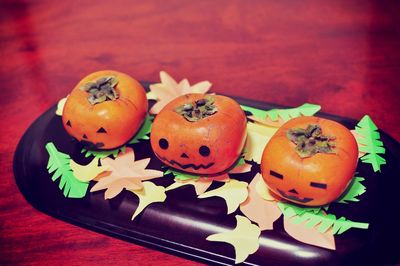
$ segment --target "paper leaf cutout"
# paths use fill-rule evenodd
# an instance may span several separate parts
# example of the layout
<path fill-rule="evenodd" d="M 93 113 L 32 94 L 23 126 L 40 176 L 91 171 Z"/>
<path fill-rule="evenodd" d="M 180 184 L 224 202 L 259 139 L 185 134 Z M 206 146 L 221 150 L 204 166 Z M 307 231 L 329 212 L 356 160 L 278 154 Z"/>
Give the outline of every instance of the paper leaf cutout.
<path fill-rule="evenodd" d="M 256 180 L 253 179 L 253 181 L 256 181 L 255 188 L 255 190 L 261 198 L 267 201 L 274 201 L 279 200 L 282 198 L 270 191 L 270 190 L 263 179 L 260 173 L 258 173 L 255 178 Z"/>
<path fill-rule="evenodd" d="M 243 110 L 251 112 L 254 115 L 249 117 L 251 119 L 257 122 L 268 126 L 279 127 L 284 123 L 293 118 L 301 116 L 311 116 L 318 112 L 321 108 L 321 106 L 307 103 L 306 103 L 298 107 L 286 109 L 273 109 L 266 111 L 259 109 L 242 105 Z"/>
<path fill-rule="evenodd" d="M 256 175 L 250 183 L 248 187 L 248 195 L 247 200 L 240 204 L 240 209 L 245 216 L 251 220 L 257 223 L 261 230 L 273 230 L 273 224 L 282 214 L 282 213 L 278 206 L 276 201 L 271 200 L 267 201 L 260 197 L 257 191 L 257 185 L 262 179 L 261 174 L 257 173 Z"/>
<path fill-rule="evenodd" d="M 259 246 L 259 239 L 261 232 L 260 228 L 253 224 L 246 218 L 240 215 L 236 215 L 237 224 L 234 230 L 215 234 L 211 235 L 206 238 L 208 241 L 212 241 L 223 242 L 230 244 L 234 247 L 235 251 L 235 264 L 240 263 L 245 261 L 248 256 L 254 253 L 258 250 Z"/>
<path fill-rule="evenodd" d="M 197 195 L 203 194 L 212 184 L 214 181 L 223 182 L 227 182 L 230 180 L 228 175 L 226 173 L 225 175 L 221 175 L 213 177 L 204 177 L 196 176 L 199 178 L 197 179 L 179 180 L 175 180 L 175 183 L 172 184 L 166 188 L 167 191 L 175 189 L 184 186 L 189 185 L 193 185 L 195 189 Z"/>
<path fill-rule="evenodd" d="M 122 147 L 116 149 L 110 150 L 88 150 L 84 148 L 81 151 L 81 153 L 85 153 L 85 158 L 89 157 L 90 156 L 94 156 L 95 158 L 102 159 L 108 157 L 112 155 L 115 159 L 117 157 L 119 153 L 124 153 L 126 149 L 126 146 L 122 146 Z"/>
<path fill-rule="evenodd" d="M 76 178 L 77 179 L 82 182 L 87 182 L 92 180 L 100 174 L 108 170 L 108 167 L 104 166 L 98 166 L 98 159 L 94 158 L 89 164 L 85 165 L 81 165 L 75 162 L 71 159 L 70 162 L 70 167 L 73 172 L 73 174 Z"/>
<path fill-rule="evenodd" d="M 57 108 L 55 114 L 58 116 L 62 116 L 63 111 L 64 107 L 65 104 L 68 96 L 65 97 L 60 100 L 59 101 L 57 105 Z"/>
<path fill-rule="evenodd" d="M 238 208 L 241 203 L 245 201 L 248 195 L 247 187 L 248 183 L 240 181 L 233 179 L 231 179 L 222 186 L 214 190 L 212 190 L 198 196 L 200 199 L 207 198 L 216 196 L 224 199 L 227 205 L 227 213 L 229 214 L 234 212 Z"/>
<path fill-rule="evenodd" d="M 49 160 L 47 166 L 49 174 L 53 173 L 52 178 L 53 182 L 60 178 L 59 189 L 63 191 L 64 196 L 70 198 L 83 198 L 86 194 L 89 183 L 87 182 L 82 182 L 75 178 L 72 171 L 70 167 L 70 161 L 71 159 L 69 155 L 58 151 L 53 143 L 49 141 L 45 147 L 49 155 Z"/>
<path fill-rule="evenodd" d="M 203 81 L 198 83 L 191 86 L 188 80 L 186 78 L 178 83 L 168 74 L 164 71 L 160 71 L 160 77 L 161 83 L 154 84 L 150 85 L 150 93 L 149 97 L 157 100 L 157 101 L 150 110 L 150 114 L 155 114 L 159 113 L 164 106 L 174 99 L 182 95 L 193 93 L 200 93 L 204 94 L 209 90 L 212 84 L 207 81 Z"/>
<path fill-rule="evenodd" d="M 364 152 L 367 154 L 361 157 L 361 161 L 364 163 L 369 163 L 372 165 L 374 172 L 380 171 L 381 165 L 386 164 L 386 160 L 378 154 L 385 154 L 385 148 L 383 147 L 383 143 L 380 139 L 380 134 L 377 127 L 369 116 L 365 115 L 360 121 L 357 125 L 355 129 L 356 133 L 361 137 L 356 138 L 360 152 Z"/>
<path fill-rule="evenodd" d="M 263 151 L 270 138 L 274 135 L 277 130 L 277 128 L 266 127 L 262 125 L 256 124 L 248 121 L 247 126 L 247 137 L 245 146 L 244 151 L 245 159 L 250 161 L 252 160 L 260 164 Z"/>
<path fill-rule="evenodd" d="M 167 170 L 164 175 L 171 174 L 173 174 L 174 175 L 176 180 L 182 181 L 193 180 L 197 180 L 201 177 L 198 175 L 196 175 L 183 172 L 176 170 L 174 170 L 170 168 L 170 169 Z"/>
<path fill-rule="evenodd" d="M 150 134 L 152 123 L 153 116 L 147 115 L 141 127 L 135 135 L 133 139 L 130 142 L 129 140 L 129 144 L 133 144 L 141 142 L 139 141 L 141 140 L 149 140 L 149 138 L 148 134 Z"/>
<path fill-rule="evenodd" d="M 163 176 L 163 172 L 156 170 L 150 170 L 146 168 L 150 161 L 150 158 L 135 161 L 134 153 L 132 148 L 127 148 L 125 153 L 120 153 L 115 160 L 108 158 L 101 159 L 101 164 L 104 166 L 108 166 L 110 171 L 108 175 L 102 178 L 91 188 L 90 192 L 105 190 L 105 199 L 110 199 L 118 195 L 124 188 L 131 191 L 134 191 L 143 189 L 143 185 L 142 181 L 153 179 Z"/>
<path fill-rule="evenodd" d="M 308 227 L 304 224 L 307 222 L 299 223 L 294 223 L 293 220 L 297 218 L 284 216 L 284 228 L 287 233 L 295 239 L 301 242 L 312 245 L 334 250 L 336 249 L 334 236 L 332 232 L 332 228 L 328 229 L 326 232 L 322 233 L 318 231 L 315 227 Z"/>
<path fill-rule="evenodd" d="M 357 197 L 361 195 L 366 191 L 366 187 L 362 184 L 360 183 L 365 180 L 364 179 L 363 177 L 354 177 L 348 186 L 348 187 L 342 195 L 335 201 L 341 203 L 358 202 L 359 200 Z"/>
<path fill-rule="evenodd" d="M 351 228 L 367 229 L 369 225 L 368 223 L 356 222 L 347 219 L 343 217 L 337 219 L 335 215 L 331 214 L 326 214 L 322 211 L 317 212 L 311 211 L 305 211 L 300 215 L 297 214 L 298 210 L 295 209 L 302 208 L 290 204 L 279 202 L 278 206 L 287 218 L 293 218 L 291 221 L 295 224 L 299 224 L 305 222 L 305 226 L 309 228 L 316 227 L 320 233 L 324 233 L 331 229 L 333 234 L 341 234 Z"/>
<path fill-rule="evenodd" d="M 165 189 L 165 188 L 161 186 L 157 186 L 151 182 L 143 182 L 143 189 L 141 190 L 134 190 L 130 192 L 132 192 L 138 196 L 139 200 L 139 204 L 132 217 L 131 220 L 133 220 L 149 205 L 153 203 L 160 202 L 164 202 L 166 198 Z"/>

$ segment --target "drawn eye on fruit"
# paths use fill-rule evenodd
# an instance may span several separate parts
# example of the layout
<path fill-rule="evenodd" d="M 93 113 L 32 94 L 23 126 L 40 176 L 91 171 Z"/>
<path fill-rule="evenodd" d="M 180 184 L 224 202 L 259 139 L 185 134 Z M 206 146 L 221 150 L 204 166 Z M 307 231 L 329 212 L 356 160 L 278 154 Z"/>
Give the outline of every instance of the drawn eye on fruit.
<path fill-rule="evenodd" d="M 214 174 L 219 173 L 227 169 L 235 163 L 242 151 L 246 137 L 246 118 L 244 113 L 237 102 L 228 97 L 217 95 L 189 94 L 177 98 L 164 107 L 156 117 L 153 123 L 151 133 L 150 140 L 152 148 L 157 157 L 164 163 L 174 168 L 187 172 L 199 174 Z"/>
<path fill-rule="evenodd" d="M 284 124 L 269 141 L 265 148 L 262 156 L 261 167 L 262 176 L 270 189 L 287 200 L 299 204 L 313 206 L 324 205 L 337 199 L 344 191 L 353 177 L 358 162 L 358 147 L 355 139 L 348 129 L 335 121 L 314 117 L 300 117 L 291 120 Z"/>
<path fill-rule="evenodd" d="M 79 82 L 68 97 L 63 110 L 62 119 L 64 127 L 69 134 L 82 143 L 93 149 L 112 149 L 121 146 L 131 139 L 140 127 L 147 113 L 148 104 L 143 87 L 135 80 L 131 77 L 120 72 L 108 70 L 96 72 L 87 76 Z"/>

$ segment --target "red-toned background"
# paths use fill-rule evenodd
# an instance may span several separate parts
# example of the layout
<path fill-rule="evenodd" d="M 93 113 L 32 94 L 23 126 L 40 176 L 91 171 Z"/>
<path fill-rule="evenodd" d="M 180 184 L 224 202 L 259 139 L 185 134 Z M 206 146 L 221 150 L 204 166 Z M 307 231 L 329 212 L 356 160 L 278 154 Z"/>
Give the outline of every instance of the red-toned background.
<path fill-rule="evenodd" d="M 190 262 L 179 258 L 101 235 L 61 222 L 36 211 L 26 202 L 16 187 L 12 171 L 12 157 L 19 139 L 30 124 L 47 109 L 67 94 L 82 77 L 91 72 L 102 69 L 113 69 L 125 72 L 142 81 L 158 81 L 159 70 L 165 70 L 178 79 L 187 77 L 192 83 L 207 79 L 212 82 L 214 92 L 260 100 L 294 107 L 305 102 L 321 104 L 324 112 L 357 119 L 368 113 L 379 127 L 400 141 L 399 113 L 400 71 L 400 3 L 396 1 L 215 1 L 45 1 L 9 1 L 0 2 L 0 106 L 1 110 L 0 131 L 0 264 L 25 264 L 29 263 L 54 264 L 149 264 L 166 265 Z"/>

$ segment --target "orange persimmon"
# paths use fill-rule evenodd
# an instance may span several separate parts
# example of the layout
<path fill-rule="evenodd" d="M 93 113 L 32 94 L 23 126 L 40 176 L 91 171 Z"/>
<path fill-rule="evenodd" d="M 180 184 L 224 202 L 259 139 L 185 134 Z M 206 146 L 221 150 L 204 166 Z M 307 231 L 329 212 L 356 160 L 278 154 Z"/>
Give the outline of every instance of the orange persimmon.
<path fill-rule="evenodd" d="M 344 191 L 353 177 L 358 161 L 358 147 L 355 138 L 347 128 L 334 121 L 321 118 L 304 116 L 290 120 L 281 127 L 270 140 L 266 146 L 262 155 L 261 168 L 262 175 L 269 188 L 278 195 L 295 203 L 310 206 L 321 206 L 333 201 L 339 197 Z"/>
<path fill-rule="evenodd" d="M 165 106 L 156 117 L 153 123 L 150 138 L 152 148 L 157 157 L 164 163 L 179 170 L 197 174 L 217 174 L 227 169 L 234 164 L 239 157 L 243 149 L 246 137 L 246 117 L 244 113 L 237 102 L 228 97 L 218 95 L 188 94 L 175 99 Z"/>
<path fill-rule="evenodd" d="M 64 127 L 68 133 L 79 141 L 85 144 L 90 148 L 99 149 L 111 149 L 122 145 L 131 139 L 140 127 L 147 113 L 148 104 L 145 92 L 142 86 L 134 79 L 126 74 L 110 70 L 105 70 L 92 73 L 84 78 L 77 84 L 68 97 L 63 110 L 62 119 Z"/>

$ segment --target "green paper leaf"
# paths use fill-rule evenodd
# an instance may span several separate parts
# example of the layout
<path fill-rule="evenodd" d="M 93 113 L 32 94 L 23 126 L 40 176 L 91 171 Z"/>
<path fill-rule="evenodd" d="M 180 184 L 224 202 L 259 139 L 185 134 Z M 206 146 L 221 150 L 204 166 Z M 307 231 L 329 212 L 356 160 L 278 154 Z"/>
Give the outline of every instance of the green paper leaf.
<path fill-rule="evenodd" d="M 143 124 L 139 130 L 135 135 L 133 139 L 128 143 L 130 144 L 140 143 L 140 140 L 148 140 L 149 138 L 148 134 L 150 133 L 152 125 L 153 117 L 154 116 L 147 115 L 143 123 Z"/>
<path fill-rule="evenodd" d="M 290 218 L 295 217 L 291 220 L 295 224 L 300 224 L 305 222 L 305 226 L 309 228 L 316 227 L 319 232 L 324 233 L 332 228 L 332 234 L 341 234 L 351 228 L 367 229 L 369 225 L 368 223 L 356 222 L 347 219 L 343 217 L 337 219 L 335 215 L 331 214 L 326 214 L 322 211 L 316 212 L 316 208 L 303 208 L 305 209 L 309 209 L 308 211 L 304 211 L 302 214 L 298 214 L 301 207 L 290 204 L 279 202 L 278 205 L 284 215 Z"/>
<path fill-rule="evenodd" d="M 354 177 L 348 187 L 345 191 L 345 192 L 335 201 L 341 203 L 358 202 L 359 200 L 360 199 L 356 198 L 366 192 L 366 188 L 361 182 L 365 180 L 363 177 Z"/>
<path fill-rule="evenodd" d="M 59 189 L 63 191 L 64 196 L 70 198 L 83 198 L 86 193 L 88 188 L 89 182 L 82 182 L 75 178 L 72 171 L 70 167 L 70 161 L 71 159 L 69 155 L 58 151 L 53 143 L 50 142 L 45 145 L 47 151 L 49 155 L 49 159 L 47 167 L 49 174 L 53 173 L 52 178 L 55 183 L 60 178 Z"/>
<path fill-rule="evenodd" d="M 296 108 L 282 109 L 272 109 L 267 111 L 247 106 L 243 105 L 241 105 L 241 106 L 243 110 L 251 112 L 255 117 L 259 118 L 264 119 L 268 116 L 272 121 L 276 121 L 280 118 L 285 122 L 293 118 L 301 116 L 301 115 L 306 116 L 311 116 L 318 112 L 321 108 L 321 107 L 322 106 L 313 104 L 306 103 Z"/>
<path fill-rule="evenodd" d="M 374 172 L 381 171 L 381 165 L 386 164 L 386 160 L 378 154 L 385 154 L 385 148 L 383 147 L 383 143 L 380 139 L 380 134 L 377 127 L 369 116 L 365 115 L 360 121 L 357 125 L 355 129 L 356 133 L 361 137 L 357 137 L 357 141 L 360 151 L 366 153 L 363 157 L 360 158 L 363 163 L 368 163 L 372 165 Z"/>
<path fill-rule="evenodd" d="M 124 153 L 126 149 L 126 146 L 122 146 L 122 147 L 116 149 L 110 150 L 96 150 L 98 151 L 92 150 L 88 150 L 84 148 L 81 151 L 81 153 L 85 153 L 85 158 L 92 156 L 96 158 L 101 159 L 108 157 L 112 155 L 115 159 L 120 152 Z"/>
<path fill-rule="evenodd" d="M 196 181 L 201 177 L 198 175 L 194 175 L 179 171 L 170 169 L 169 169 L 163 174 L 166 175 L 172 173 L 175 177 L 175 179 L 182 181 L 192 180 L 196 180 Z"/>

